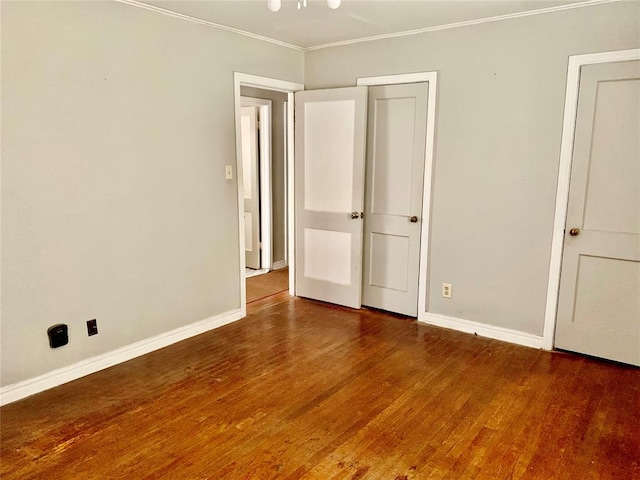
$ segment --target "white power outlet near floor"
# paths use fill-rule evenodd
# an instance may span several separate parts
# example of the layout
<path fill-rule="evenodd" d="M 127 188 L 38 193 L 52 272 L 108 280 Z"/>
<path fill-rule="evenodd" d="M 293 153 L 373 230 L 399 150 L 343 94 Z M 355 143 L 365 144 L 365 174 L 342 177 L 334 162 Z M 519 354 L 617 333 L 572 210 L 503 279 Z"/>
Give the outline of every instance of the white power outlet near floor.
<path fill-rule="evenodd" d="M 452 285 L 449 283 L 443 283 L 442 286 L 442 296 L 445 298 L 452 298 Z"/>

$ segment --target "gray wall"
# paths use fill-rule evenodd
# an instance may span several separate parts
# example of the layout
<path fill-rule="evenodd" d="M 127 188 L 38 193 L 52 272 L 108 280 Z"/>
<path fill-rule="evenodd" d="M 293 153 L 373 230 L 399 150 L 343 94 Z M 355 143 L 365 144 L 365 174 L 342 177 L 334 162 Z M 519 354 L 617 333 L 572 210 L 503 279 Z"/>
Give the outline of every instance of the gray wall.
<path fill-rule="evenodd" d="M 303 53 L 115 2 L 2 2 L 2 252 L 1 385 L 8 385 L 240 307 L 237 194 L 235 182 L 225 180 L 224 164 L 236 165 L 233 84 L 233 71 L 303 82 Z M 48 345 L 46 328 L 54 323 L 69 323 L 70 345 L 53 351 Z M 100 334 L 87 338 L 85 320 L 97 317 Z"/>
<path fill-rule="evenodd" d="M 438 70 L 440 74 L 434 195 L 430 310 L 540 335 L 542 328 L 560 140 L 567 57 L 572 54 L 639 47 L 639 3 L 618 3 L 395 39 L 314 51 L 307 54 L 114 2 L 2 2 L 2 182 L 1 386 L 11 384 L 240 307 L 237 200 L 235 183 L 224 180 L 224 164 L 236 165 L 233 101 L 233 70 L 308 84 L 308 88 L 354 85 L 358 76 Z M 50 350 L 45 328 L 60 321 L 70 325 L 71 343 L 65 348 Z M 442 281 L 453 283 L 453 300 L 443 300 L 438 294 Z M 85 320 L 98 318 L 99 336 L 86 337 Z"/>
<path fill-rule="evenodd" d="M 357 77 L 424 71 L 439 71 L 439 82 L 432 223 L 429 308 L 431 312 L 541 335 L 545 309 L 568 55 L 640 47 L 640 2 L 622 2 L 398 38 L 311 51 L 305 55 L 305 83 L 307 89 L 355 85 Z M 453 283 L 453 299 L 442 299 L 440 291 L 442 282 Z"/>
<path fill-rule="evenodd" d="M 283 93 L 242 86 L 241 92 L 243 96 L 272 100 L 272 195 L 273 213 L 272 217 L 273 243 L 273 262 L 285 261 L 285 209 L 286 205 L 285 176 L 285 138 L 284 105 L 287 100 L 287 94 Z"/>

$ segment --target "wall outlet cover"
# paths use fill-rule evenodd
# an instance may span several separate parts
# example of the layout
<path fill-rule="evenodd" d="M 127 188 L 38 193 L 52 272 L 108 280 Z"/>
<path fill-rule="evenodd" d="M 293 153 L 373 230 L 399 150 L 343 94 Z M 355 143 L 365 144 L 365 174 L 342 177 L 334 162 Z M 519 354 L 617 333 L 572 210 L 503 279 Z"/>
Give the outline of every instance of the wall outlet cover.
<path fill-rule="evenodd" d="M 87 328 L 88 336 L 90 336 L 98 334 L 97 321 L 97 319 L 87 320 Z"/>

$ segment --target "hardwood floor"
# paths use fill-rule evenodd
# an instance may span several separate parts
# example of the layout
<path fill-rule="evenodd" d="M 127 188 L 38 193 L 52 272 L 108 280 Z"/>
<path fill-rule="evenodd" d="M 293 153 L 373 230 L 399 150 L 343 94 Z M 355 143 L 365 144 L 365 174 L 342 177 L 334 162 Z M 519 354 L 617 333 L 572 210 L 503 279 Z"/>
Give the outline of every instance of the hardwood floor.
<path fill-rule="evenodd" d="M 405 318 L 370 310 L 355 311 L 303 299 L 292 299 L 285 293 L 252 303 L 246 319 L 7 406 L 1 408 L 1 479 L 140 479 L 144 478 L 197 479 L 481 479 L 640 479 L 640 369 L 567 354 L 545 352 L 429 326 Z"/>
<path fill-rule="evenodd" d="M 246 278 L 246 300 L 247 304 L 287 290 L 289 287 L 289 273 L 287 267 L 282 269 L 274 270 L 268 273 L 263 274 Z"/>

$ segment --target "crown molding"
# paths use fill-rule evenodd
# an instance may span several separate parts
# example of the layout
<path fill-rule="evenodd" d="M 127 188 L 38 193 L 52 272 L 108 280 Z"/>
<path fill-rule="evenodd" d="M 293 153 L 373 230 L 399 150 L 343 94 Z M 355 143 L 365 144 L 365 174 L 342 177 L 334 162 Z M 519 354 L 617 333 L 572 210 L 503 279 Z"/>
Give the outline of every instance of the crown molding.
<path fill-rule="evenodd" d="M 200 19 L 158 7 L 146 4 L 136 0 L 112 0 L 116 2 L 129 5 L 158 13 L 194 23 L 238 34 L 277 45 L 299 51 L 303 51 L 306 50 L 302 47 L 291 44 L 274 39 L 249 32 L 224 25 Z"/>
<path fill-rule="evenodd" d="M 545 8 L 529 11 L 502 15 L 467 21 L 441 25 L 408 31 L 386 34 L 343 41 L 303 48 L 303 51 L 310 51 L 354 44 L 408 36 L 451 29 L 483 24 L 512 19 L 532 16 L 574 9 L 610 3 L 615 3 L 623 0 L 587 0 L 589 1 Z"/>
<path fill-rule="evenodd" d="M 170 16 L 191 22 L 231 32 L 295 50 L 304 52 L 387 39 L 421 34 L 494 22 L 557 12 L 611 3 L 621 2 L 623 0 L 594 0 L 522 12 L 447 24 L 406 31 L 335 42 L 308 47 L 303 47 L 256 34 L 239 29 L 189 16 L 165 9 L 147 4 L 137 0 L 112 0 L 116 2 L 125 4 Z"/>

